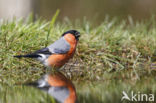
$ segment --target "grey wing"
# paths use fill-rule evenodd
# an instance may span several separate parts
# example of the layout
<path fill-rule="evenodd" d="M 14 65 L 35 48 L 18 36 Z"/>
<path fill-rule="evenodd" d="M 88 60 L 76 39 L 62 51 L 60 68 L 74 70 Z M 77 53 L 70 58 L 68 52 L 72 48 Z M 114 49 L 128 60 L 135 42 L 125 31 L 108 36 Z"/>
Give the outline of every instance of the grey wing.
<path fill-rule="evenodd" d="M 61 37 L 60 39 L 54 42 L 54 43 L 47 47 L 51 53 L 62 54 L 63 54 L 67 53 L 70 49 L 70 44 L 66 41 L 64 37 Z"/>
<path fill-rule="evenodd" d="M 58 101 L 58 102 L 63 103 L 64 103 L 64 102 L 67 98 L 69 96 L 69 92 L 68 88 L 67 88 L 63 86 L 61 87 L 50 87 L 48 91 L 48 93 Z"/>

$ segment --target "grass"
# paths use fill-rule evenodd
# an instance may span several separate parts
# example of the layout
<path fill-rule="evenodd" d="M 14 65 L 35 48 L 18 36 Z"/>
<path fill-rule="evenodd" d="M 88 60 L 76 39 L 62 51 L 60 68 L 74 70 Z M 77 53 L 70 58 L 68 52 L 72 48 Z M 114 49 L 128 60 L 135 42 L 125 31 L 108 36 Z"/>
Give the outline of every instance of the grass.
<path fill-rule="evenodd" d="M 154 15 L 151 19 L 138 22 L 139 21 L 133 22 L 132 18 L 128 18 L 128 20 L 122 20 L 115 18 L 111 19 L 107 18 L 98 26 L 94 26 L 93 23 L 89 22 L 84 19 L 84 21 L 80 21 L 78 20 L 73 23 L 67 19 L 62 22 L 58 22 L 54 24 L 56 18 L 56 14 L 53 20 L 50 22 L 42 20 L 32 21 L 31 17 L 25 21 L 21 20 L 15 20 L 11 22 L 3 21 L 0 22 L 0 90 L 0 103 L 48 103 L 53 101 L 52 97 L 48 96 L 43 92 L 33 88 L 22 86 L 22 84 L 36 80 L 47 71 L 45 69 L 38 61 L 27 59 L 20 59 L 13 58 L 13 55 L 30 53 L 36 50 L 47 46 L 52 43 L 60 37 L 62 33 L 66 31 L 71 29 L 75 29 L 81 32 L 81 36 L 76 53 L 74 57 L 66 66 L 65 70 L 61 70 L 66 76 L 72 80 L 75 85 L 77 91 L 78 99 L 79 103 L 121 103 L 122 93 L 123 90 L 127 92 L 130 96 L 131 91 L 150 94 L 153 93 L 156 97 L 156 79 L 155 77 L 156 73 L 155 69 L 151 69 L 150 64 L 154 62 L 155 60 L 156 36 L 156 21 Z M 128 103 L 130 102 L 124 99 L 123 103 Z"/>

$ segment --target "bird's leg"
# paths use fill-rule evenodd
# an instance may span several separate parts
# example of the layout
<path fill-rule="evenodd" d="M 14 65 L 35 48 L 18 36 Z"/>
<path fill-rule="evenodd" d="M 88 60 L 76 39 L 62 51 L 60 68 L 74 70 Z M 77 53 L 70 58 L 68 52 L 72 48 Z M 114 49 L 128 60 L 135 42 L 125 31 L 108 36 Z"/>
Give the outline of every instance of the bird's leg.
<path fill-rule="evenodd" d="M 46 67 L 46 74 L 51 72 L 51 68 L 52 70 L 54 69 L 50 67 Z"/>

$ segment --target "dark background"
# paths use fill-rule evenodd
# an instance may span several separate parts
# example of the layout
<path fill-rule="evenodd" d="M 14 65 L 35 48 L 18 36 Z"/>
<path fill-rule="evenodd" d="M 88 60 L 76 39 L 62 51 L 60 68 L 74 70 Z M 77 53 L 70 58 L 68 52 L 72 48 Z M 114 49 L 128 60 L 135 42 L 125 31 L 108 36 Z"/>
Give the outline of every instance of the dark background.
<path fill-rule="evenodd" d="M 133 16 L 131 17 L 135 20 L 146 19 L 150 17 L 151 15 L 156 13 L 156 0 L 10 0 L 0 0 L 0 18 L 9 19 L 14 17 L 14 16 L 18 18 L 22 17 L 26 17 L 31 13 L 33 12 L 37 17 L 41 17 L 44 19 L 50 20 L 58 8 L 60 10 L 60 14 L 59 15 L 58 20 L 61 20 L 67 17 L 71 20 L 79 19 L 83 19 L 85 17 L 90 20 L 94 20 L 101 21 L 105 18 L 106 15 L 110 15 L 108 16 L 113 17 L 127 18 L 127 16 Z"/>
<path fill-rule="evenodd" d="M 136 20 L 138 19 L 142 19 L 149 18 L 151 15 L 152 14 L 156 13 L 156 0 L 40 0 L 37 7 L 38 8 L 36 12 L 40 16 L 47 19 L 50 19 L 57 9 L 60 9 L 61 12 L 60 13 L 59 18 L 69 17 L 71 19 L 82 19 L 84 16 L 88 18 L 88 19 L 92 19 L 103 20 L 106 15 L 108 15 L 111 17 L 117 16 L 123 18 L 125 18 L 130 15 Z"/>

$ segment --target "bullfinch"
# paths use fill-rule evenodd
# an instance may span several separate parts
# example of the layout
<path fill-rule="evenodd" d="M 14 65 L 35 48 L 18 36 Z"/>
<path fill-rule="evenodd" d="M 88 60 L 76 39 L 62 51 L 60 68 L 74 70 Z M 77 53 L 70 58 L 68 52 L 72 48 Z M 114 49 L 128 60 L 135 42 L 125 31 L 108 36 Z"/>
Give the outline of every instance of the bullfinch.
<path fill-rule="evenodd" d="M 62 34 L 61 38 L 56 41 L 52 44 L 45 48 L 43 48 L 34 52 L 34 53 L 23 55 L 21 55 L 13 56 L 19 58 L 23 57 L 28 58 L 34 58 L 38 60 L 42 63 L 47 67 L 58 68 L 62 67 L 65 63 L 69 61 L 70 58 L 72 58 L 75 52 L 77 45 L 77 44 L 79 40 L 80 34 L 81 33 L 76 30 L 70 30 Z"/>
<path fill-rule="evenodd" d="M 32 86 L 44 91 L 45 92 L 47 93 L 54 98 L 57 102 L 62 103 L 76 103 L 77 101 L 76 91 L 74 86 L 72 82 L 68 79 L 60 72 L 56 72 L 48 74 L 47 74 L 43 76 L 38 80 L 34 82 L 25 84 L 28 86 Z"/>

